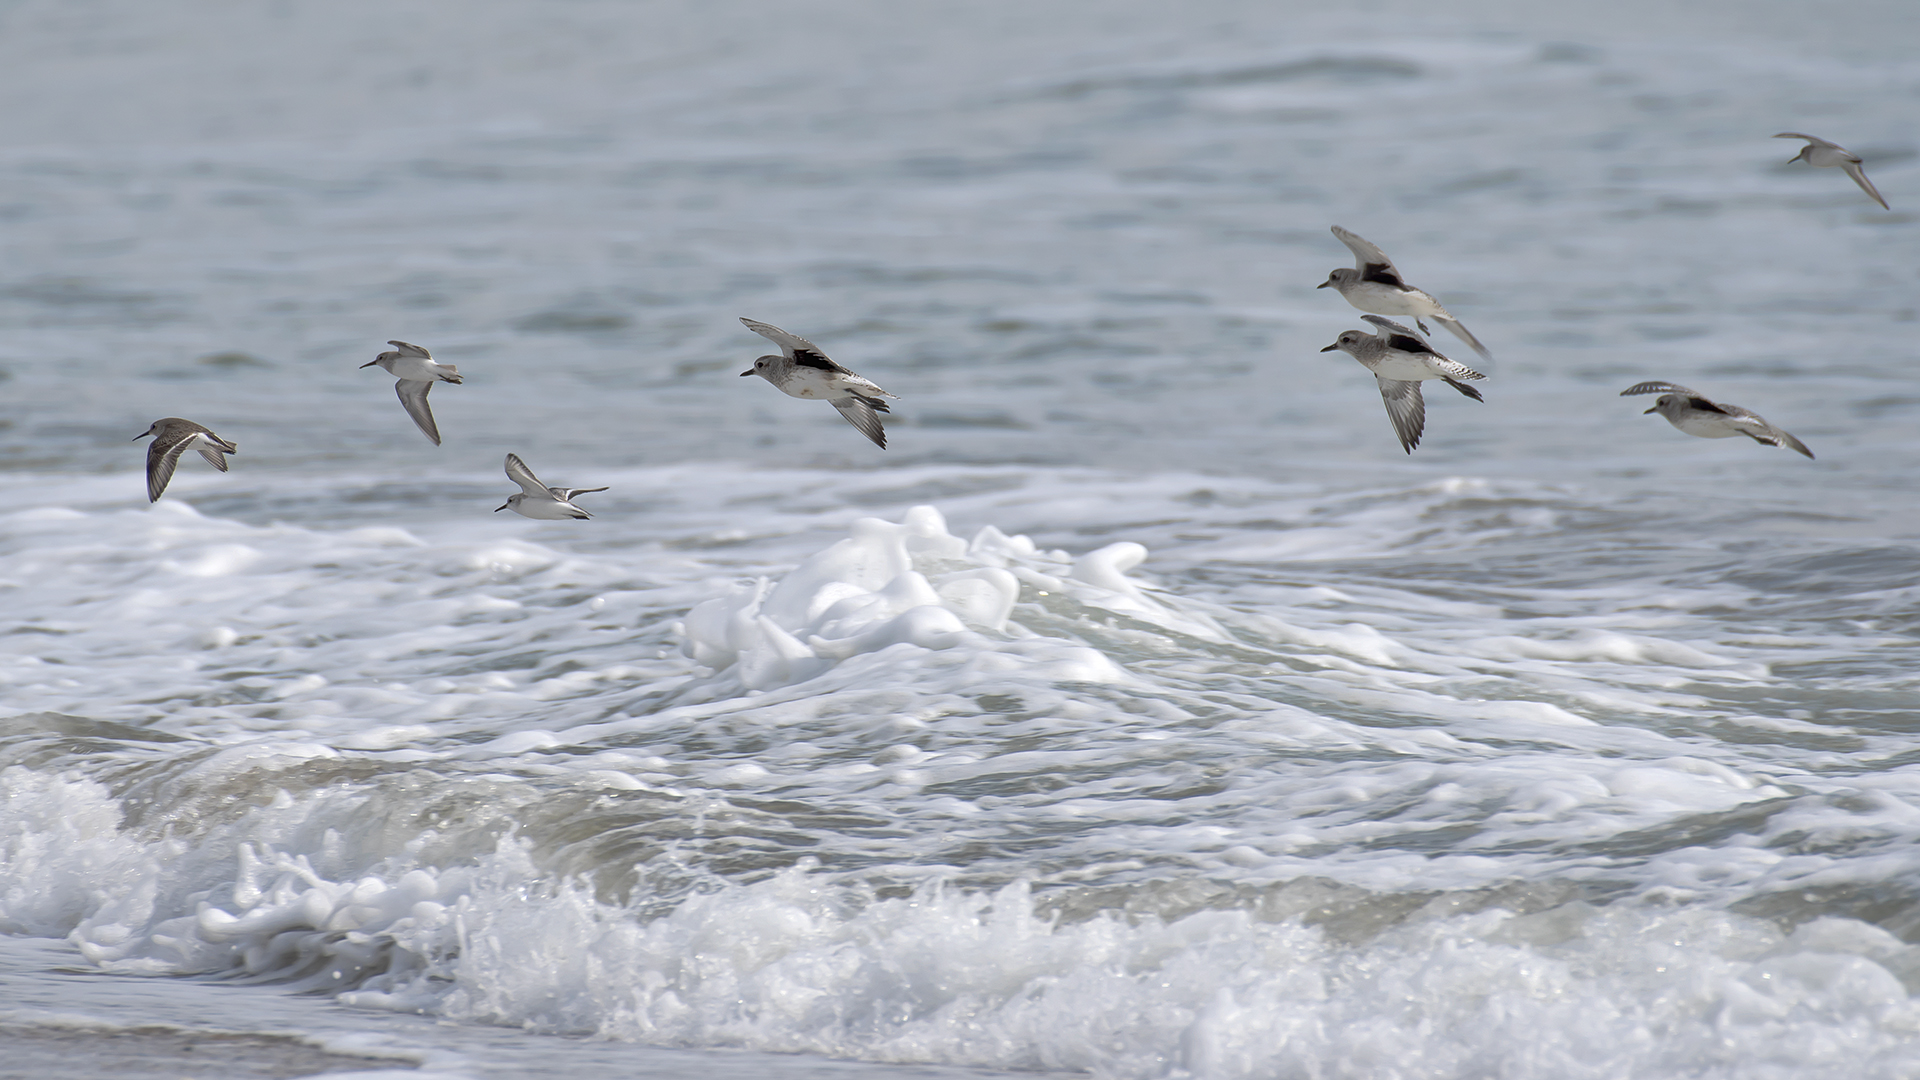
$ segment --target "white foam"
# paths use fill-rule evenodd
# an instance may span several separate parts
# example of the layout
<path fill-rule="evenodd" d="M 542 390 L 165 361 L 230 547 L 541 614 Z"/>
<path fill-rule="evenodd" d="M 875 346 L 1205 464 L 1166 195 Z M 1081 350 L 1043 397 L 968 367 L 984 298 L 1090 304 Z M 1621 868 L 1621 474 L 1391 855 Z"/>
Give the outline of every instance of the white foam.
<path fill-rule="evenodd" d="M 1024 583 L 1035 588 L 1035 602 L 1054 597 L 1146 619 L 1168 628 L 1193 629 L 1193 621 L 1148 598 L 1124 573 L 1146 558 L 1145 548 L 1129 543 L 1111 545 L 1062 567 L 1060 557 L 1040 554 L 1025 537 L 1009 538 L 988 526 L 969 543 L 950 534 L 939 511 L 925 505 L 909 511 L 901 525 L 870 518 L 855 523 L 850 536 L 809 559 L 775 583 L 764 578 L 694 607 L 682 625 L 682 652 L 706 667 L 729 672 L 747 689 L 764 690 L 812 679 L 852 657 L 900 647 L 938 652 L 966 643 L 978 654 L 998 654 L 1013 666 L 979 655 L 968 658 L 976 668 L 1001 673 L 1041 664 L 1054 673 L 1050 678 L 1103 682 L 1124 681 L 1124 673 L 1097 653 L 1080 647 L 1037 651 L 1028 640 L 1039 634 L 1009 620 Z"/>

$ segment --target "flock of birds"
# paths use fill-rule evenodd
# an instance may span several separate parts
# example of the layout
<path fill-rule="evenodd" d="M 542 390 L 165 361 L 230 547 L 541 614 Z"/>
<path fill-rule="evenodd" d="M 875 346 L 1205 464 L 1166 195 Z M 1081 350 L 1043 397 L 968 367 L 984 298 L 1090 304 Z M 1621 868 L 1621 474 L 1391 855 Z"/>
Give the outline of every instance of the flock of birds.
<path fill-rule="evenodd" d="M 1405 452 L 1412 453 L 1424 432 L 1425 410 L 1420 383 L 1438 379 L 1478 402 L 1485 397 L 1468 383 L 1486 376 L 1440 353 L 1420 335 L 1431 333 L 1424 320 L 1438 322 L 1482 357 L 1492 359 L 1484 345 L 1432 295 L 1408 284 L 1382 248 L 1335 224 L 1330 231 L 1354 253 L 1356 267 L 1335 269 L 1318 288 L 1333 287 L 1376 331 L 1345 331 L 1321 352 L 1346 351 L 1375 375 L 1391 424 Z M 742 317 L 743 325 L 780 346 L 781 353 L 759 356 L 741 378 L 758 374 L 788 396 L 829 402 L 854 427 L 883 450 L 888 443 L 880 415 L 894 395 L 834 361 L 810 341 L 772 325 Z M 1659 413 L 1681 432 L 1703 438 L 1748 437 L 1764 445 L 1789 448 L 1811 459 L 1815 456 L 1800 440 L 1746 408 L 1714 401 L 1679 384 L 1659 380 L 1636 383 L 1620 395 L 1661 394 L 1646 414 Z M 236 445 L 198 423 L 175 416 L 156 420 L 138 439 L 151 436 L 145 472 L 150 503 L 161 498 L 183 453 L 190 447 L 218 471 L 228 471 L 226 455 L 237 453 Z M 436 382 L 463 383 L 455 365 L 437 363 L 426 348 L 398 340 L 363 367 L 379 366 L 396 379 L 396 393 L 407 414 L 437 447 L 442 441 L 427 399 Z M 608 488 L 567 488 L 544 485 L 515 453 L 505 455 L 505 474 L 522 489 L 497 508 L 540 520 L 591 518 L 573 499 Z M 1773 137 L 1804 139 L 1807 144 L 1793 159 L 1817 167 L 1841 167 L 1867 195 L 1884 208 L 1891 208 L 1864 173 L 1862 159 L 1836 144 L 1809 134 L 1786 132 Z M 1385 315 L 1413 319 L 1419 333 Z"/>
<path fill-rule="evenodd" d="M 1435 297 L 1408 284 L 1381 248 L 1336 224 L 1331 231 L 1354 253 L 1356 267 L 1335 269 L 1318 288 L 1333 287 L 1377 329 L 1373 334 L 1347 330 L 1321 352 L 1345 351 L 1374 373 L 1395 433 L 1408 454 L 1419 444 L 1426 419 L 1420 382 L 1438 379 L 1476 401 L 1485 401 L 1481 393 L 1466 383 L 1486 376 L 1441 354 L 1412 330 L 1383 316 L 1411 317 L 1423 333 L 1429 333 L 1424 318 L 1441 324 L 1486 360 L 1492 355 Z M 1619 395 L 1661 394 L 1645 413 L 1659 413 L 1681 432 L 1704 438 L 1749 437 L 1761 444 L 1791 449 L 1811 459 L 1815 456 L 1800 440 L 1744 407 L 1718 402 L 1679 384 L 1657 380 L 1634 384 Z M 1813 167 L 1841 167 L 1867 195 L 1884 208 L 1891 208 L 1864 173 L 1862 159 L 1839 145 L 1811 134 L 1784 132 L 1773 137 L 1802 139 L 1807 143 L 1789 162 L 1804 161 Z"/>

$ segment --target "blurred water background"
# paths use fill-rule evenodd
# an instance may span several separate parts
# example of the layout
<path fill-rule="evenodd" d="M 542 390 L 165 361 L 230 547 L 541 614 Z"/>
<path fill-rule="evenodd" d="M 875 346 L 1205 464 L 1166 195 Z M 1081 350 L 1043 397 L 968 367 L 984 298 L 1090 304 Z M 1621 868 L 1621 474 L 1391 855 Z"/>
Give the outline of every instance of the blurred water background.
<path fill-rule="evenodd" d="M 1054 1070 L 1110 1077 L 1908 1077 L 1920 1069 L 1920 653 L 1915 593 L 1920 15 L 1910 4 L 1133 3 L 197 3 L 0 3 L 0 884 L 7 1025 L 194 1024 L 411 1053 L 443 1075 L 976 1075 L 963 1070 Z M 1485 404 L 1430 392 L 1425 442 L 1402 453 L 1365 369 L 1324 347 L 1359 316 L 1318 282 L 1350 259 L 1329 224 L 1373 239 L 1489 345 Z M 783 325 L 901 397 L 883 452 L 821 406 L 737 377 L 763 349 L 738 315 Z M 1755 409 L 1820 455 L 1686 437 L 1618 391 L 1658 377 Z M 240 445 L 225 476 L 189 455 L 162 501 L 146 505 L 134 435 L 161 415 L 190 416 Z M 370 361 L 391 337 L 424 344 L 467 378 L 432 395 L 445 446 L 421 438 Z M 553 484 L 594 487 L 592 522 L 538 523 L 499 513 L 508 450 Z M 1807 130 L 1861 153 L 1891 213 L 1834 171 L 1786 163 Z"/>

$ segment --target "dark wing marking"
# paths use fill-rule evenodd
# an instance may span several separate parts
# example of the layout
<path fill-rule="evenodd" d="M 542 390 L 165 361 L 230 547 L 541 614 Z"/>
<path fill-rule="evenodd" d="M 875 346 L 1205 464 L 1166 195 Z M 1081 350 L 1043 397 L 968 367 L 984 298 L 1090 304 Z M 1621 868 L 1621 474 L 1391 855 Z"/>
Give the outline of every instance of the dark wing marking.
<path fill-rule="evenodd" d="M 1702 411 L 1708 411 L 1730 416 L 1735 416 L 1736 414 L 1703 397 L 1693 396 L 1689 398 L 1689 406 Z"/>
<path fill-rule="evenodd" d="M 1439 355 L 1429 344 L 1415 337 L 1399 334 L 1393 334 L 1388 339 L 1387 343 L 1390 347 L 1409 353 Z"/>
<path fill-rule="evenodd" d="M 1397 271 L 1390 263 L 1366 263 L 1362 268 L 1361 279 L 1365 281 L 1384 284 L 1404 289 L 1409 288 Z"/>
<path fill-rule="evenodd" d="M 1478 401 L 1484 402 L 1484 397 L 1477 389 L 1460 382 L 1453 378 L 1443 375 L 1441 379 L 1464 395 Z"/>
<path fill-rule="evenodd" d="M 836 373 L 850 373 L 849 371 L 818 351 L 797 348 L 792 351 L 792 359 L 794 364 Z"/>

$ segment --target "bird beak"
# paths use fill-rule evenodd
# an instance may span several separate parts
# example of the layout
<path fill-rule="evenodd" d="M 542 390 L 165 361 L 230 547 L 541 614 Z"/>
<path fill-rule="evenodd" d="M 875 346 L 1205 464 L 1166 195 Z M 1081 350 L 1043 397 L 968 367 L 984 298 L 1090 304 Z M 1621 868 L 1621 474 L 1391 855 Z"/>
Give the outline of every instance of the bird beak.
<path fill-rule="evenodd" d="M 504 504 L 493 512 L 499 512 L 503 510 L 507 509 L 510 504 Z"/>
<path fill-rule="evenodd" d="M 1337 343 L 1323 348 L 1318 351 L 1325 352 L 1336 351 L 1339 347 Z"/>
<path fill-rule="evenodd" d="M 1658 407 L 1656 406 L 1643 411 L 1643 415 L 1650 414 L 1657 412 Z"/>
<path fill-rule="evenodd" d="M 1325 288 L 1333 284 L 1331 276 L 1329 279 L 1316 287 L 1316 289 Z"/>
<path fill-rule="evenodd" d="M 739 374 L 743 377 L 754 375 L 756 372 L 752 369 L 750 369 Z"/>
<path fill-rule="evenodd" d="M 366 364 L 360 365 L 360 368 L 363 368 L 376 365 L 379 362 L 377 361 L 371 361 Z"/>
<path fill-rule="evenodd" d="M 148 431 L 135 436 L 129 441 L 137 441 L 141 438 L 147 437 L 152 431 Z"/>

